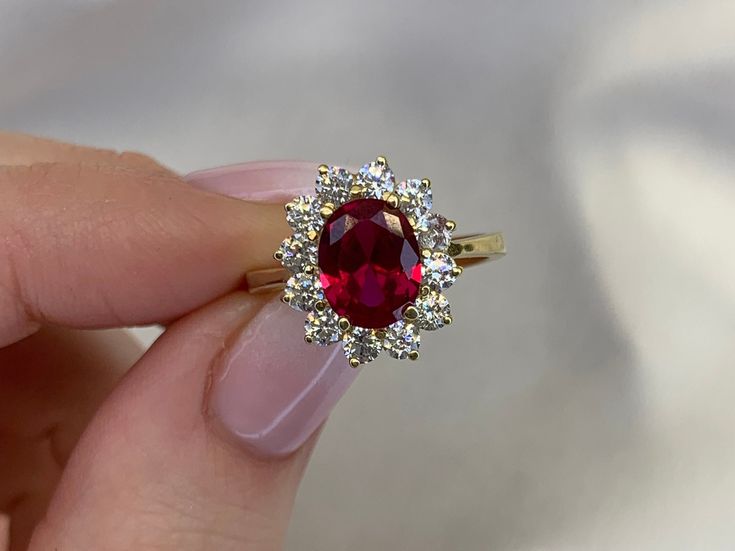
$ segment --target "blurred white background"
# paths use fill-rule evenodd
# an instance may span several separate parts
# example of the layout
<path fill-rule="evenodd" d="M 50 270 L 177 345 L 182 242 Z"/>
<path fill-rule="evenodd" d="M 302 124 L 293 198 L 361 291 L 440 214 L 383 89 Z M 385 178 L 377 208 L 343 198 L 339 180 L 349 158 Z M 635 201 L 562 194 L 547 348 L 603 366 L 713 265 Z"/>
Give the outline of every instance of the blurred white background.
<path fill-rule="evenodd" d="M 366 368 L 331 418 L 299 495 L 287 547 L 292 550 L 735 550 L 735 65 L 735 3 L 715 0 L 648 1 L 556 0 L 327 2 L 0 0 L 0 127 L 85 143 L 148 152 L 181 172 L 252 159 L 294 158 L 355 165 L 385 153 L 399 176 L 432 177 L 437 209 L 458 220 L 463 231 L 504 229 L 510 253 L 503 261 L 470 271 L 451 294 L 457 325 L 424 341 L 422 361 L 409 367 L 384 361 Z"/>

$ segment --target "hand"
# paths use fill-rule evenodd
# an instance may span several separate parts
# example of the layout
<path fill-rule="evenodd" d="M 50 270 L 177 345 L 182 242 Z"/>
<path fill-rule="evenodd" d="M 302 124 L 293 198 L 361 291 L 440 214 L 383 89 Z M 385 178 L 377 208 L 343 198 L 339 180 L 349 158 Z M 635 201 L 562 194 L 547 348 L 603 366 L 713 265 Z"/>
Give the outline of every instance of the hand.
<path fill-rule="evenodd" d="M 313 182 L 314 166 L 303 163 L 260 163 L 198 174 L 186 181 L 145 156 L 77 147 L 26 136 L 0 133 L 0 507 L 11 523 L 0 522 L 0 548 L 9 535 L 11 550 L 178 550 L 280 550 L 294 496 L 321 424 L 355 375 L 335 348 L 308 347 L 300 342 L 303 320 L 273 297 L 257 297 L 237 290 L 245 271 L 264 267 L 287 232 L 281 204 Z M 165 332 L 145 355 L 127 332 L 88 330 L 154 323 L 167 325 Z M 252 202 L 237 200 L 210 191 L 233 193 Z"/>

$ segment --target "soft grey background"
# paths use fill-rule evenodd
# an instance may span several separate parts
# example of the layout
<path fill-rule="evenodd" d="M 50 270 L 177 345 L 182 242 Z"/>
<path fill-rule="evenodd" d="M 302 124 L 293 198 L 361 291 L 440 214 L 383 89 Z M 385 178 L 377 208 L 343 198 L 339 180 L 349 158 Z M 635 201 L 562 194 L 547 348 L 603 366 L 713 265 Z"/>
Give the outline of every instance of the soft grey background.
<path fill-rule="evenodd" d="M 330 420 L 298 497 L 288 549 L 311 551 L 396 549 L 405 550 L 727 550 L 735 548 L 735 246 L 735 161 L 735 3 L 715 0 L 647 1 L 559 0 L 555 1 L 253 2 L 0 0 L 0 126 L 85 143 L 148 152 L 181 172 L 245 160 L 282 158 L 358 164 L 384 152 L 398 175 L 433 178 L 436 208 L 458 220 L 463 231 L 504 229 L 510 253 L 503 261 L 470 271 L 451 292 L 457 325 L 425 338 L 421 363 L 405 366 L 383 361 L 366 369 Z"/>

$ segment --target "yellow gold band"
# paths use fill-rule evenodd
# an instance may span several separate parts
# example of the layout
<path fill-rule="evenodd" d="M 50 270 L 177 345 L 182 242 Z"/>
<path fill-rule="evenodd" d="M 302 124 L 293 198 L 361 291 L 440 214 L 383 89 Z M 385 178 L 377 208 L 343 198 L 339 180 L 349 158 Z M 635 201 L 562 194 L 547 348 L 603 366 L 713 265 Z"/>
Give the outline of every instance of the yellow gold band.
<path fill-rule="evenodd" d="M 483 262 L 498 259 L 505 255 L 506 250 L 502 233 L 493 233 L 491 234 L 480 234 L 458 237 L 452 240 L 448 250 L 449 254 L 455 259 L 458 265 L 465 267 L 474 265 Z M 268 268 L 250 271 L 246 273 L 245 278 L 246 287 L 249 292 L 255 294 L 264 293 L 282 290 L 291 274 L 288 270 L 279 266 L 279 267 Z"/>

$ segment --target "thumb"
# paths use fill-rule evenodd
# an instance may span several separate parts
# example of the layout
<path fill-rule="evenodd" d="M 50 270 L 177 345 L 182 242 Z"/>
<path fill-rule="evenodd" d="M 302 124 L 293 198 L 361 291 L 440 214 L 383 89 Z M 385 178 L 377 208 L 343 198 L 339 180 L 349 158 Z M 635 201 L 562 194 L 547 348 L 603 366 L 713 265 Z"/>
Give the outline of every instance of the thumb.
<path fill-rule="evenodd" d="M 303 320 L 275 298 L 268 300 L 237 292 L 175 322 L 130 372 L 94 418 L 71 457 L 46 516 L 34 534 L 29 549 L 170 550 L 275 550 L 281 547 L 296 490 L 316 438 L 314 434 L 356 375 L 337 348 L 308 347 L 300 338 Z"/>

